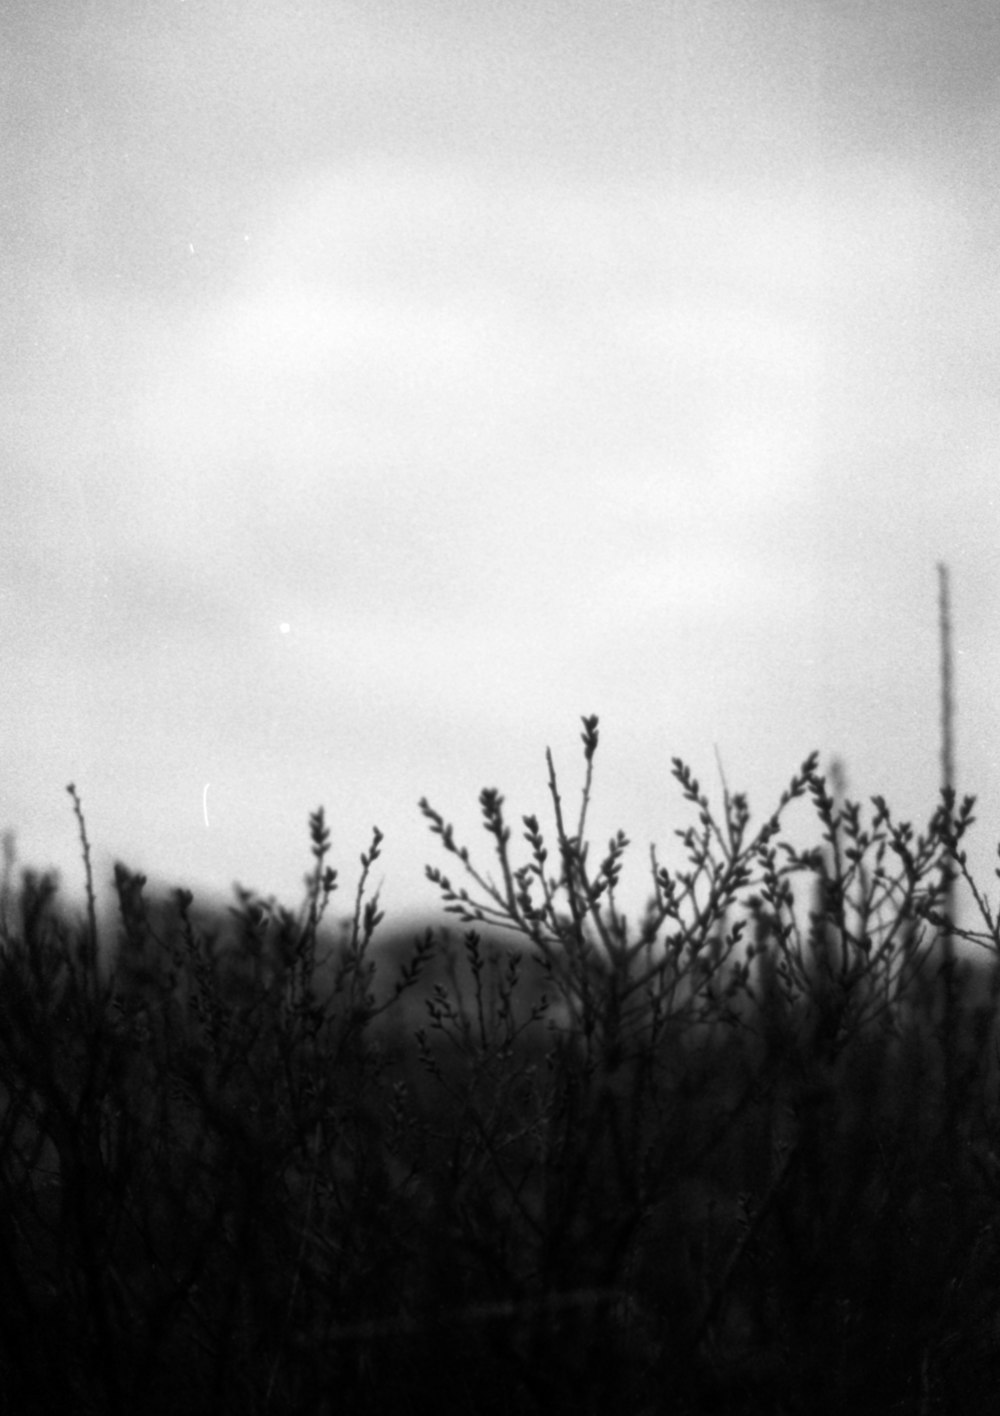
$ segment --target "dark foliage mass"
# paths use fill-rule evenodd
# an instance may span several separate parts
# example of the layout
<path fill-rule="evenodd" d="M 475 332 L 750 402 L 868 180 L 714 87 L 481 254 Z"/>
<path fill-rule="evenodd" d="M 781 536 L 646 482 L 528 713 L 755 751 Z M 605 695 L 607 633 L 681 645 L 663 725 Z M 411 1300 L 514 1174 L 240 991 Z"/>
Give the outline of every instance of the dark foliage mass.
<path fill-rule="evenodd" d="M 816 849 L 799 853 L 781 839 L 778 813 L 752 831 L 746 799 L 726 793 L 718 814 L 679 760 L 674 773 L 695 824 L 678 831 L 688 865 L 673 873 L 653 858 L 650 905 L 638 925 L 624 920 L 614 898 L 628 841 L 620 833 L 593 867 L 585 837 L 598 720 L 584 719 L 585 780 L 578 820 L 570 824 L 550 761 L 551 850 L 537 817 L 522 818 L 525 863 L 516 864 L 500 795 L 487 789 L 480 801 L 500 876 L 481 875 L 443 817 L 422 802 L 431 829 L 470 885 L 427 871 L 465 931 L 386 936 L 365 887 L 381 838 L 365 853 L 352 915 L 335 929 L 325 919 L 337 882 L 322 810 L 311 819 L 313 866 L 298 913 L 242 890 L 228 916 L 200 917 L 188 892 L 151 902 L 141 878 L 118 866 L 115 937 L 100 937 L 92 890 L 79 920 L 62 911 L 52 876 L 5 876 L 0 944 L 0 1406 L 14 1412 L 201 1414 L 517 1413 L 965 1413 L 991 1409 L 1000 1385 L 1000 1147 L 996 1057 L 997 923 L 967 874 L 962 844 L 974 805 L 946 794 L 922 836 L 875 798 L 867 823 L 857 804 L 834 800 L 810 757 L 780 800 L 811 799 L 821 831 Z M 954 891 L 964 881 L 983 922 L 979 933 L 955 926 Z M 981 946 L 982 966 L 956 955 L 958 937 Z"/>

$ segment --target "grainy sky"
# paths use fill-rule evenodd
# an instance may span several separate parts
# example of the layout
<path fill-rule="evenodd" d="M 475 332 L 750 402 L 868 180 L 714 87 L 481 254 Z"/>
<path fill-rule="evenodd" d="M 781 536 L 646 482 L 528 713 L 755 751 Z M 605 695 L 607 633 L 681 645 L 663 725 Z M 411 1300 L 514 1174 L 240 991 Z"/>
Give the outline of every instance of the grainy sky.
<path fill-rule="evenodd" d="M 294 904 L 309 860 L 307 815 L 324 803 L 346 888 L 376 822 L 387 837 L 376 879 L 390 910 L 433 905 L 424 862 L 445 863 L 416 806 L 426 794 L 487 864 L 476 797 L 485 784 L 505 791 L 511 820 L 546 807 L 544 747 L 552 745 L 568 798 L 582 779 L 578 716 L 601 714 L 593 822 L 599 848 L 619 826 L 633 839 L 624 897 L 642 903 L 651 840 L 669 857 L 673 828 L 689 824 L 668 771 L 678 753 L 717 791 L 716 744 L 732 789 L 746 788 L 761 817 L 809 750 L 844 758 L 851 794 L 884 793 L 903 815 L 927 821 L 939 779 L 935 562 L 950 564 L 954 599 L 959 786 L 980 796 L 977 860 L 988 878 L 1000 824 L 996 706 L 1000 699 L 1000 344 L 1000 14 L 993 0 L 728 2 L 213 0 L 11 0 L 0 19 L 2 322 L 0 326 L 0 630 L 4 750 L 0 813 L 26 862 L 58 865 L 69 890 L 83 882 L 66 782 L 81 790 L 102 882 L 118 856 L 157 880 L 228 892 L 235 879 Z"/>

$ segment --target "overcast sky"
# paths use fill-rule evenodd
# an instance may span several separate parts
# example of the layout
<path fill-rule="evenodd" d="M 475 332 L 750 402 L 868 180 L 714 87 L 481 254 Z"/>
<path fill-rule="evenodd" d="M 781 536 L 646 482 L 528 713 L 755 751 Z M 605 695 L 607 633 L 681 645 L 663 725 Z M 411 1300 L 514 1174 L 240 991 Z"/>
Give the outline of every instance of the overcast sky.
<path fill-rule="evenodd" d="M 582 781 L 579 715 L 601 715 L 593 823 L 600 847 L 619 826 L 633 839 L 625 896 L 642 902 L 651 840 L 668 856 L 674 828 L 688 824 L 669 770 L 677 753 L 716 791 L 715 752 L 762 817 L 809 750 L 843 758 L 852 795 L 885 794 L 901 814 L 926 822 L 938 784 L 937 561 L 950 565 L 955 629 L 959 787 L 980 796 L 976 859 L 986 883 L 1000 830 L 996 705 L 1000 700 L 1000 356 L 1000 10 L 982 2 L 641 0 L 385 0 L 70 0 L 11 4 L 0 21 L 3 318 L 0 324 L 0 631 L 4 752 L 0 812 L 26 862 L 57 865 L 71 892 L 83 882 L 66 782 L 81 790 L 101 880 L 119 857 L 157 880 L 228 892 L 236 880 L 296 904 L 309 859 L 308 813 L 324 803 L 346 888 L 376 823 L 387 836 L 377 878 L 390 911 L 433 905 L 424 863 L 445 863 L 416 806 L 425 794 L 487 864 L 476 798 L 487 784 L 505 791 L 511 820 L 546 807 L 544 748 L 551 745 L 569 797 Z"/>

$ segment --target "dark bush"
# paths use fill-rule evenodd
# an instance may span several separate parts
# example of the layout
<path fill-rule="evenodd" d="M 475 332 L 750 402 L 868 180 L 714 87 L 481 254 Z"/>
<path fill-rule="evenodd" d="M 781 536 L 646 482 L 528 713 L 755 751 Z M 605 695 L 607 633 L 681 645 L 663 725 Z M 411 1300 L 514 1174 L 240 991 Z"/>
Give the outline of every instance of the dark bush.
<path fill-rule="evenodd" d="M 99 929 L 78 802 L 89 895 L 82 920 L 67 917 L 50 875 L 3 880 L 0 982 L 0 1396 L 9 1410 L 133 1413 L 562 1412 L 706 1413 L 962 1412 L 990 1409 L 1000 1374 L 996 1022 L 997 924 L 966 872 L 962 845 L 973 807 L 946 794 L 922 837 L 876 800 L 867 825 L 856 803 L 835 804 L 810 757 L 758 832 L 743 797 L 725 795 L 720 819 L 682 762 L 673 771 L 698 824 L 678 832 L 689 863 L 673 873 L 653 860 L 650 905 L 636 928 L 619 911 L 615 895 L 628 842 L 620 833 L 593 869 L 585 836 L 598 720 L 584 719 L 586 777 L 576 829 L 568 827 L 551 760 L 552 850 L 535 816 L 523 817 L 526 863 L 516 865 L 500 795 L 480 797 L 501 883 L 480 875 L 448 824 L 424 801 L 422 811 L 474 891 L 429 868 L 447 909 L 466 929 L 376 940 L 382 914 L 364 892 L 382 837 L 364 855 L 352 915 L 337 929 L 325 922 L 336 884 L 322 810 L 310 820 L 313 866 L 297 913 L 241 889 L 228 916 L 199 916 L 189 893 L 151 902 L 142 878 L 118 866 L 115 938 Z M 816 848 L 801 854 L 779 839 L 781 809 L 808 795 L 822 830 Z M 955 878 L 970 885 L 984 928 L 960 931 L 952 915 Z M 958 938 L 989 947 L 988 967 L 955 957 Z"/>

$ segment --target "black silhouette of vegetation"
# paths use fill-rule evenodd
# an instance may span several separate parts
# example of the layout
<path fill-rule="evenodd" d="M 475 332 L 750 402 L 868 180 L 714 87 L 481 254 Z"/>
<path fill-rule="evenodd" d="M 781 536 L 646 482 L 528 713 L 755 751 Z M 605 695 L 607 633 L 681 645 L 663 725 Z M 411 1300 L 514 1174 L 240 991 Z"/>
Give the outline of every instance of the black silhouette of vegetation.
<path fill-rule="evenodd" d="M 968 874 L 964 845 L 974 806 L 947 786 L 924 834 L 895 819 L 885 801 L 838 801 L 810 756 L 759 829 L 743 796 L 725 793 L 720 813 L 679 759 L 673 774 L 695 823 L 678 830 L 687 866 L 671 872 L 653 855 L 649 908 L 634 926 L 615 901 L 627 840 L 620 832 L 594 862 L 585 834 L 599 721 L 582 720 L 586 778 L 573 824 L 548 755 L 553 832 L 525 815 L 521 863 L 498 792 L 479 798 L 500 877 L 484 875 L 428 802 L 420 807 L 462 880 L 427 870 L 465 934 L 387 935 L 366 886 L 382 837 L 364 854 L 352 912 L 338 928 L 326 922 L 337 886 L 322 809 L 310 819 L 313 866 L 297 913 L 242 889 L 227 917 L 199 915 L 189 892 L 150 903 L 143 878 L 118 865 L 116 937 L 100 937 L 83 813 L 74 789 L 88 887 L 82 919 L 61 909 L 54 876 L 6 868 L 0 905 L 0 1403 L 9 1411 L 331 1416 L 335 1413 L 718 1413 L 963 1412 L 991 1410 L 1000 1382 L 1000 1152 L 996 1038 L 998 921 Z M 820 830 L 816 847 L 800 852 L 781 839 L 781 811 L 795 799 L 811 800 Z M 952 916 L 955 883 L 966 881 L 982 927 L 960 929 Z M 985 966 L 955 957 L 951 940 L 984 946 Z"/>

